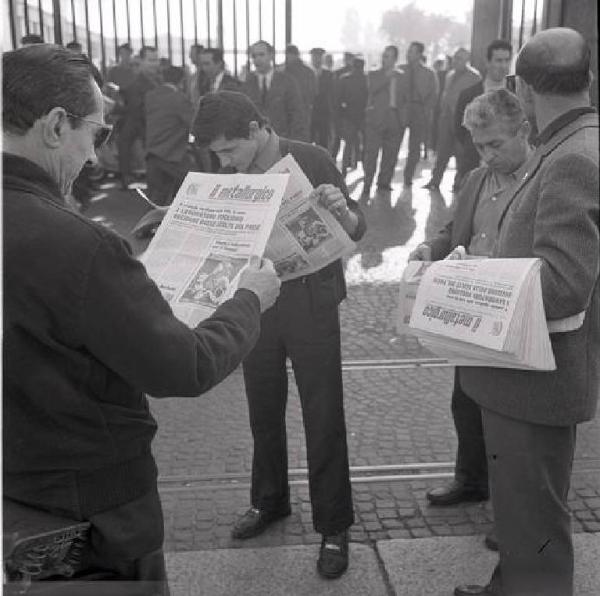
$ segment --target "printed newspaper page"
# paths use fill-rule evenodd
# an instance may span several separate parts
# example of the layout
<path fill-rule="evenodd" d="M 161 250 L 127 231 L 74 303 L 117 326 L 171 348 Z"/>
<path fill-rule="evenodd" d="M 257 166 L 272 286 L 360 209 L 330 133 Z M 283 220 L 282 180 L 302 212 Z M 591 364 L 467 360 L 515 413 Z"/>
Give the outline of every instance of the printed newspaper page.
<path fill-rule="evenodd" d="M 476 259 L 441 261 L 431 264 L 424 273 L 416 295 L 409 326 L 426 346 L 455 364 L 548 370 L 554 370 L 555 364 L 544 313 L 539 272 L 541 263 L 539 259 Z"/>
<path fill-rule="evenodd" d="M 219 305 L 235 293 L 240 273 L 251 255 L 262 255 L 282 200 L 289 178 L 288 174 L 209 174 L 190 172 L 186 177 L 173 202 L 142 259 L 150 276 L 156 283 L 177 317 L 192 328 L 212 314 Z"/>
<path fill-rule="evenodd" d="M 281 280 L 285 281 L 315 272 L 334 261 L 351 253 L 355 249 L 355 244 L 332 214 L 328 210 L 308 199 L 308 195 L 314 188 L 292 155 L 288 154 L 273 166 L 267 173 L 289 173 L 290 179 L 273 230 L 267 244 L 265 256 L 273 261 L 276 270 Z"/>
<path fill-rule="evenodd" d="M 520 287 L 535 263 L 535 259 L 474 259 L 470 260 L 444 260 L 433 263 L 425 273 L 417 294 L 410 326 L 431 332 L 441 334 L 496 350 L 502 350 L 506 340 L 509 324 L 513 315 Z"/>

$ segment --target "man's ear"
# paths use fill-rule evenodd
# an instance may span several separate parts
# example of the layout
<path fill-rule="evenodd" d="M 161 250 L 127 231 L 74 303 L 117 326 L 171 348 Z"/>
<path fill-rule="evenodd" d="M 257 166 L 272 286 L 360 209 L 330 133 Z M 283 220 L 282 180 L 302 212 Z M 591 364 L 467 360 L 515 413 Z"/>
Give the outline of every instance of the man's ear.
<path fill-rule="evenodd" d="M 39 120 L 38 123 L 41 128 L 42 135 L 42 139 L 46 146 L 52 148 L 56 148 L 60 146 L 64 140 L 66 131 L 66 127 L 69 127 L 68 118 L 64 109 L 60 107 L 55 107 L 44 117 Z"/>
<path fill-rule="evenodd" d="M 521 123 L 520 127 L 519 132 L 524 138 L 529 138 L 529 136 L 531 132 L 531 125 L 529 121 L 525 120 Z"/>

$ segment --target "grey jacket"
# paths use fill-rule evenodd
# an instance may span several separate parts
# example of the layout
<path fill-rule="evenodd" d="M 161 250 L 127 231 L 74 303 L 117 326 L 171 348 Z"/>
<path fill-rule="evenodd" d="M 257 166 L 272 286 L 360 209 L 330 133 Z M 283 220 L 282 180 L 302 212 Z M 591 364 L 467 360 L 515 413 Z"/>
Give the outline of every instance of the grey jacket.
<path fill-rule="evenodd" d="M 600 267 L 598 114 L 581 111 L 564 114 L 554 134 L 540 144 L 531 158 L 524 177 L 515 186 L 500 223 L 499 237 L 494 257 L 538 257 L 542 259 L 541 278 L 543 300 L 547 319 L 558 319 L 585 311 L 585 319 L 581 328 L 571 332 L 550 334 L 557 367 L 555 371 L 539 372 L 510 369 L 467 367 L 461 369 L 461 386 L 479 405 L 509 417 L 533 423 L 556 426 L 570 425 L 592 419 L 596 411 L 600 385 L 600 300 L 599 273 Z"/>

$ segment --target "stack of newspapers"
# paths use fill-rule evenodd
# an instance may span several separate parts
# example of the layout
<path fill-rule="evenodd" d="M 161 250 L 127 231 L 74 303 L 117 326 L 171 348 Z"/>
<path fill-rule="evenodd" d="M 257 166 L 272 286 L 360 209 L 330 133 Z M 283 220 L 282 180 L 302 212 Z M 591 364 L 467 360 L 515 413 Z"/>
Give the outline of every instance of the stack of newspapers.
<path fill-rule="evenodd" d="M 422 343 L 438 356 L 446 358 L 450 363 L 463 366 L 482 366 L 537 370 L 554 370 L 556 367 L 543 305 L 540 278 L 541 259 L 486 259 L 446 260 L 434 262 L 409 262 L 402 278 L 398 328 L 416 335 Z"/>

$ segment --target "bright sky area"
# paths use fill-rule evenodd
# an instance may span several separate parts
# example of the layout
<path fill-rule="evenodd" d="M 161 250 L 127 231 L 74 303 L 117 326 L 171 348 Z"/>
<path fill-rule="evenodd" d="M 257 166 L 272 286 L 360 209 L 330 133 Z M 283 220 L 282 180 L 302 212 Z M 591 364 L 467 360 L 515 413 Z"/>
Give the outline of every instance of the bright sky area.
<path fill-rule="evenodd" d="M 293 0 L 293 32 L 294 42 L 302 49 L 318 46 L 334 49 L 343 49 L 341 39 L 342 29 L 345 19 L 346 11 L 353 8 L 357 10 L 363 27 L 370 23 L 369 29 L 377 30 L 381 23 L 381 17 L 384 12 L 396 8 L 401 8 L 411 3 L 411 0 Z M 461 22 L 465 22 L 465 15 L 473 6 L 473 0 L 417 0 L 413 3 L 424 12 L 445 15 Z"/>

